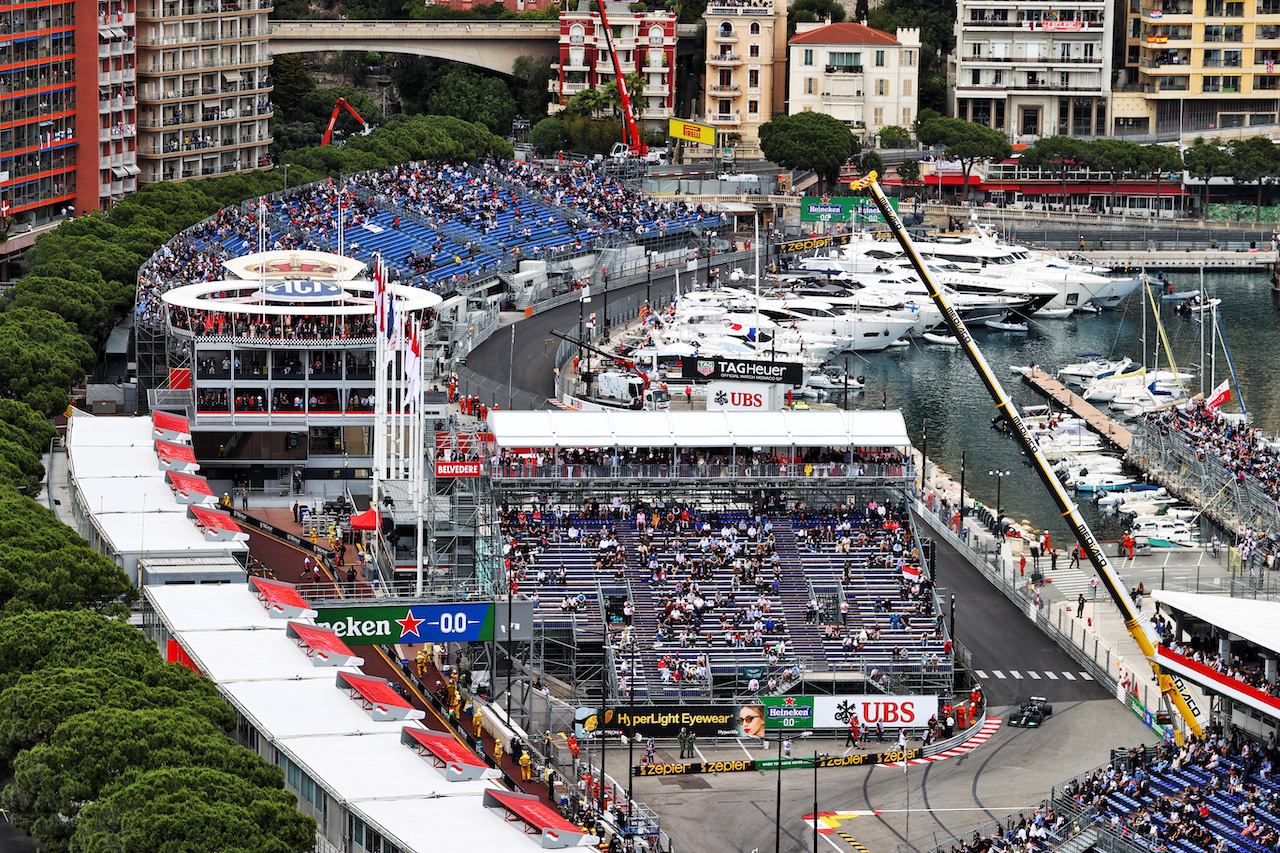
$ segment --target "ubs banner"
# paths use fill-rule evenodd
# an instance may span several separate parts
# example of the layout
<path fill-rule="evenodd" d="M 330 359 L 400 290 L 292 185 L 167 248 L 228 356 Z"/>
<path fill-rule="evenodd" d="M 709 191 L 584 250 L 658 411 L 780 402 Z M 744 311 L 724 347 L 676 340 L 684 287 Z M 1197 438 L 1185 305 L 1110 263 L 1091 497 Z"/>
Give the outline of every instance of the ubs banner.
<path fill-rule="evenodd" d="M 938 709 L 937 696 L 844 695 L 840 696 L 804 696 L 766 697 L 750 704 L 736 705 L 688 705 L 652 706 L 631 712 L 624 708 L 607 709 L 605 727 L 610 735 L 623 734 L 665 738 L 675 737 L 683 728 L 701 737 L 763 737 L 767 731 L 798 729 L 845 729 L 853 718 L 872 727 L 881 722 L 886 729 L 923 728 Z"/>
<path fill-rule="evenodd" d="M 694 774 L 775 770 L 779 768 L 813 768 L 815 759 L 809 758 L 747 760 L 709 761 L 669 764 L 647 764 L 632 767 L 632 775 L 640 776 L 690 775 Z M 872 765 L 897 762 L 919 758 L 923 755 L 923 749 L 916 748 L 878 753 L 819 757 L 818 766 L 823 768 L 832 767 Z"/>

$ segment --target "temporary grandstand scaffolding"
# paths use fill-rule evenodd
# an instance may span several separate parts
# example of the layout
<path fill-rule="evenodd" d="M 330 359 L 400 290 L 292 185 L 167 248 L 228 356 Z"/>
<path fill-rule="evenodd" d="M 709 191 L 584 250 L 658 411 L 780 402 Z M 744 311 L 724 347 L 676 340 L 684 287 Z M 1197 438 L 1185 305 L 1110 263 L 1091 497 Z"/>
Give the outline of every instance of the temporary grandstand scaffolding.
<path fill-rule="evenodd" d="M 488 476 L 458 476 L 437 465 L 428 464 L 425 514 L 426 562 L 431 568 L 433 584 L 447 587 L 473 589 L 483 595 L 496 595 L 502 591 L 502 545 L 492 481 Z M 435 432 L 435 452 L 430 456 L 434 461 L 474 458 L 480 446 L 480 437 L 475 431 L 454 431 Z"/>

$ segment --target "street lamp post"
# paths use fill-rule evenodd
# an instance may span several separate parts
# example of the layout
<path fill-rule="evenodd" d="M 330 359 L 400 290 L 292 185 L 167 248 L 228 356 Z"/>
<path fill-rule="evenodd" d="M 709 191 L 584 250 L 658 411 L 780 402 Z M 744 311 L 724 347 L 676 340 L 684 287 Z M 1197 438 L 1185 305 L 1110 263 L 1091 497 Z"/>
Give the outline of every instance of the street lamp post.
<path fill-rule="evenodd" d="M 966 453 L 962 450 L 961 456 L 960 473 L 960 493 L 959 497 L 960 509 L 959 515 L 960 519 L 960 526 L 962 530 L 966 511 L 965 489 L 966 457 Z M 961 532 L 958 529 L 957 533 Z"/>
<path fill-rule="evenodd" d="M 782 764 L 782 749 L 784 740 L 786 736 L 784 732 L 779 732 L 778 737 L 777 779 L 776 786 L 775 832 L 775 853 L 781 853 L 780 842 L 780 817 L 782 793 L 782 778 L 781 774 Z"/>
<path fill-rule="evenodd" d="M 813 803 L 813 847 L 814 853 L 818 852 L 818 770 L 820 763 L 820 757 L 816 746 L 813 761 L 814 770 L 813 789 L 814 800 Z"/>
<path fill-rule="evenodd" d="M 989 476 L 995 476 L 997 479 L 997 524 L 998 532 L 1003 533 L 1002 518 L 1002 482 L 1003 478 L 1011 473 L 1010 471 L 1000 470 L 989 471 Z"/>
<path fill-rule="evenodd" d="M 950 598 L 950 634 L 953 641 L 955 636 L 956 602 L 957 597 L 955 593 L 951 593 Z"/>

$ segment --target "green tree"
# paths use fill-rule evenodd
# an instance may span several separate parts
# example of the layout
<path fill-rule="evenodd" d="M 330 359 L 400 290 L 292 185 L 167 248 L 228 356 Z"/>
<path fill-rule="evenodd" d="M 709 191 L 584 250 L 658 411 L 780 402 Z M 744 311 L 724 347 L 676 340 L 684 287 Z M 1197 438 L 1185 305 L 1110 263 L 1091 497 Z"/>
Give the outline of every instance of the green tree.
<path fill-rule="evenodd" d="M 203 851 L 226 853 L 303 853 L 315 844 L 315 820 L 297 811 L 295 794 L 256 786 L 239 777 L 212 768 L 181 768 L 150 770 L 125 783 L 108 789 L 100 800 L 84 806 L 69 848 L 75 853 L 153 853 L 158 849 L 180 853 Z"/>
<path fill-rule="evenodd" d="M 1070 169 L 1074 166 L 1080 165 L 1087 142 L 1075 138 L 1064 136 L 1040 137 L 1019 155 L 1020 164 L 1029 168 L 1047 169 L 1061 180 L 1063 192 L 1063 204 L 1065 210 L 1069 196 L 1067 180 Z"/>
<path fill-rule="evenodd" d="M 1203 182 L 1202 215 L 1207 212 L 1210 179 L 1229 173 L 1230 159 L 1226 150 L 1215 140 L 1211 142 L 1197 136 L 1192 145 L 1183 152 L 1183 164 L 1191 176 Z"/>
<path fill-rule="evenodd" d="M 1257 222 L 1261 217 L 1263 185 L 1272 181 L 1280 170 L 1280 149 L 1266 137 L 1257 136 L 1242 140 L 1233 140 L 1228 145 L 1230 160 L 1228 173 L 1237 184 L 1256 184 L 1256 199 L 1255 216 Z"/>
<path fill-rule="evenodd" d="M 924 145 L 945 144 L 947 156 L 960 161 L 966 198 L 969 194 L 969 179 L 973 166 L 979 162 L 998 161 L 1009 158 L 1012 154 L 1012 147 L 1002 133 L 987 127 L 959 119 L 947 118 L 932 118 L 918 129 L 917 137 Z"/>
<path fill-rule="evenodd" d="M 896 173 L 905 184 L 918 182 L 921 177 L 921 172 L 919 161 L 914 159 L 907 159 L 897 165 L 895 169 Z"/>
<path fill-rule="evenodd" d="M 303 56 L 299 54 L 277 54 L 273 60 L 271 73 L 273 86 L 272 101 L 283 123 L 297 122 L 297 113 L 301 108 L 304 97 L 314 91 L 317 87 Z"/>
<path fill-rule="evenodd" d="M 0 313 L 0 388 L 6 397 L 24 402 L 39 412 L 61 413 L 70 403 L 69 389 L 82 380 L 95 361 L 94 353 L 71 325 L 57 314 L 39 308 L 23 307 Z"/>
<path fill-rule="evenodd" d="M 520 114 L 535 125 L 541 117 L 545 115 L 551 96 L 547 86 L 554 76 L 551 66 L 554 59 L 550 56 L 520 55 L 513 62 L 513 82 L 512 89 Z"/>
<path fill-rule="evenodd" d="M 107 707 L 75 715 L 59 725 L 48 739 L 21 753 L 13 764 L 14 781 L 0 793 L 0 800 L 16 823 L 33 834 L 49 853 L 64 850 L 76 828 L 76 820 L 82 805 L 98 800 L 106 789 L 122 780 L 126 783 L 145 771 L 167 767 L 206 767 L 232 774 L 262 788 L 282 788 L 283 772 L 250 750 L 237 745 L 207 720 L 178 709 L 124 709 Z"/>
<path fill-rule="evenodd" d="M 99 289 L 87 284 L 49 276 L 27 275 L 18 281 L 6 295 L 4 303 L 6 310 L 25 307 L 42 309 L 59 315 L 69 322 L 75 325 L 80 334 L 90 341 L 99 342 L 107 334 L 114 319 L 114 313 L 100 294 Z"/>
<path fill-rule="evenodd" d="M 568 136 L 563 122 L 559 118 L 549 117 L 541 120 L 532 128 L 530 139 L 533 145 L 542 153 L 548 153 L 563 149 L 568 141 Z"/>
<path fill-rule="evenodd" d="M 860 170 L 863 175 L 868 175 L 872 172 L 876 172 L 878 176 L 884 174 L 884 166 L 882 158 L 876 151 L 872 150 L 862 154 L 860 160 Z"/>
<path fill-rule="evenodd" d="M 580 91 L 571 96 L 566 106 L 566 112 L 572 115 L 592 117 L 597 117 L 602 112 L 610 107 L 611 101 L 605 89 L 589 88 Z"/>
<path fill-rule="evenodd" d="M 452 116 L 471 122 L 483 124 L 493 133 L 503 135 L 510 134 L 512 122 L 517 112 L 515 102 L 507 86 L 498 78 L 484 76 L 465 66 L 456 66 L 440 79 L 438 86 L 427 98 L 426 104 L 429 114 Z"/>
<path fill-rule="evenodd" d="M 829 16 L 832 23 L 843 22 L 846 16 L 846 10 L 839 0 L 797 0 L 787 8 L 788 22 L 788 39 L 796 33 L 796 23 L 821 21 Z"/>
<path fill-rule="evenodd" d="M 1111 185 L 1110 202 L 1111 212 L 1116 212 L 1119 180 L 1142 168 L 1143 152 L 1141 146 L 1125 140 L 1107 139 L 1098 139 L 1083 146 L 1081 154 L 1092 168 L 1109 173 Z"/>
<path fill-rule="evenodd" d="M 857 0 L 855 7 L 855 12 L 854 17 L 857 22 L 865 22 L 868 20 L 869 8 L 868 0 Z"/>
<path fill-rule="evenodd" d="M 1182 168 L 1182 160 L 1177 148 L 1158 144 L 1144 146 L 1142 154 L 1142 166 L 1148 172 L 1154 174 L 1156 185 L 1157 210 L 1161 210 L 1160 203 L 1160 190 L 1162 181 L 1166 173 L 1180 173 Z"/>
<path fill-rule="evenodd" d="M 840 168 L 860 149 L 851 132 L 843 123 L 825 113 L 804 112 L 789 116 L 779 116 L 759 128 L 761 151 L 767 159 L 791 169 L 813 169 L 825 185 L 832 186 L 838 182 Z"/>
<path fill-rule="evenodd" d="M 904 146 L 910 138 L 910 134 L 908 130 L 900 126 L 891 125 L 882 128 L 877 135 L 881 141 L 881 145 L 886 148 L 899 148 Z"/>
<path fill-rule="evenodd" d="M 675 0 L 678 23 L 689 24 L 695 24 L 702 23 L 708 0 Z"/>

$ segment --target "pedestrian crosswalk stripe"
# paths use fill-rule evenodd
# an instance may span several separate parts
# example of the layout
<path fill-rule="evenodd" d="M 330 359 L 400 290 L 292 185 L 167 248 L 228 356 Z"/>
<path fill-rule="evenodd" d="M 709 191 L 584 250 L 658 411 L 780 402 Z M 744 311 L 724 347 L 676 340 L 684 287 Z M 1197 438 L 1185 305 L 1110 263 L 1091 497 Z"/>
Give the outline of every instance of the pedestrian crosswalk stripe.
<path fill-rule="evenodd" d="M 1076 680 L 1074 675 L 1069 672 L 1064 672 L 1063 674 L 1066 679 L 1072 681 Z"/>
<path fill-rule="evenodd" d="M 974 670 L 975 674 L 980 678 L 984 679 L 988 678 L 987 673 L 981 670 Z"/>
<path fill-rule="evenodd" d="M 1028 674 L 1032 679 L 1039 680 L 1041 677 L 1037 672 L 1033 671 L 1029 671 Z"/>
<path fill-rule="evenodd" d="M 992 672 L 995 677 L 1001 679 L 1007 678 L 1001 671 L 997 670 L 993 670 Z"/>
<path fill-rule="evenodd" d="M 1045 675 L 1052 680 L 1058 680 L 1057 674 L 1051 671 L 1046 671 Z"/>
<path fill-rule="evenodd" d="M 1086 672 L 1080 672 L 1079 674 L 1082 679 L 1091 681 L 1094 680 L 1093 677 Z"/>
<path fill-rule="evenodd" d="M 1012 671 L 1011 669 L 1010 673 L 1011 677 L 1017 679 L 1021 679 L 1024 677 L 1017 671 Z"/>

